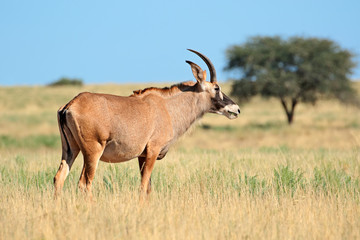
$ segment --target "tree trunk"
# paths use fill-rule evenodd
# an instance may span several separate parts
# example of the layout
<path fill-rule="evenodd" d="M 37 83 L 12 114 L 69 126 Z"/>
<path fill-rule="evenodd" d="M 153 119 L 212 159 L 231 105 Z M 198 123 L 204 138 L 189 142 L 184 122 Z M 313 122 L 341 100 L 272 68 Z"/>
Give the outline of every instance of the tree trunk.
<path fill-rule="evenodd" d="M 282 98 L 281 97 L 281 102 L 283 107 L 285 111 L 287 116 L 288 123 L 290 126 L 293 122 L 294 113 L 295 107 L 297 103 L 297 99 L 293 98 L 291 101 L 291 106 L 290 110 L 286 103 L 286 101 Z"/>

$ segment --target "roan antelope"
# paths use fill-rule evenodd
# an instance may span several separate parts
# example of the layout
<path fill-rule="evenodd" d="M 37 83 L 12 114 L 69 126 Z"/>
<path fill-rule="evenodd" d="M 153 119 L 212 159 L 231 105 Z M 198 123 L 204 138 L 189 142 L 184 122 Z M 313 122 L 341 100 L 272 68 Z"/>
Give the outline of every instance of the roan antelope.
<path fill-rule="evenodd" d="M 128 97 L 85 92 L 81 93 L 58 110 L 58 124 L 60 132 L 62 145 L 62 159 L 58 170 L 54 178 L 55 195 L 59 194 L 66 178 L 77 155 L 81 151 L 84 158 L 84 162 L 78 185 L 81 190 L 86 192 L 91 196 L 91 186 L 99 160 L 114 163 L 127 161 L 137 157 L 141 174 L 141 183 L 140 188 L 142 193 L 151 193 L 151 175 L 155 161 L 163 158 L 168 151 L 170 146 L 198 119 L 208 112 L 224 115 L 230 119 L 235 119 L 240 112 L 240 107 L 222 92 L 217 82 L 215 68 L 209 59 L 201 53 L 188 49 L 203 59 L 210 71 L 210 82 L 206 82 L 206 71 L 201 69 L 198 65 L 190 61 L 186 61 L 191 67 L 196 82 L 186 82 L 174 85 L 169 88 L 148 88 L 136 91 Z"/>

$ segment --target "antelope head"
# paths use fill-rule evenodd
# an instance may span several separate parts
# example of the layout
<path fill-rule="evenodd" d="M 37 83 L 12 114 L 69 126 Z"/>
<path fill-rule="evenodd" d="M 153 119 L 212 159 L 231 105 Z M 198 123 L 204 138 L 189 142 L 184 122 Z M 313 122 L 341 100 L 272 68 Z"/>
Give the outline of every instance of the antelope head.
<path fill-rule="evenodd" d="M 196 85 L 198 92 L 206 93 L 209 97 L 211 101 L 211 106 L 208 112 L 223 115 L 229 118 L 229 119 L 233 119 L 237 118 L 240 113 L 240 109 L 238 105 L 222 92 L 216 78 L 216 72 L 214 67 L 210 60 L 204 55 L 194 50 L 188 49 L 190 51 L 198 55 L 205 62 L 209 69 L 210 73 L 210 82 L 206 82 L 206 71 L 201 69 L 198 65 L 190 61 L 186 61 L 191 67 L 194 76 L 197 81 Z"/>

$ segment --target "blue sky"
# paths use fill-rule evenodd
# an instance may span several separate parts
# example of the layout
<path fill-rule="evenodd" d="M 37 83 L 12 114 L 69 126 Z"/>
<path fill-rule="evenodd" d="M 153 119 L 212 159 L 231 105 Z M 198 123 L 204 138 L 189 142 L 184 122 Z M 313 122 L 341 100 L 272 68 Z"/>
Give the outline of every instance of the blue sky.
<path fill-rule="evenodd" d="M 185 49 L 191 48 L 202 52 L 212 60 L 217 70 L 219 79 L 226 80 L 232 75 L 222 70 L 226 64 L 225 51 L 230 45 L 243 43 L 250 36 L 260 35 L 289 37 L 296 36 L 328 38 L 335 41 L 342 47 L 350 50 L 357 54 L 355 61 L 359 63 L 351 78 L 360 80 L 360 1 L 305 0 L 301 1 L 277 0 L 232 1 L 228 0 L 214 1 L 164 1 L 111 1 L 71 0 L 55 1 L 41 0 L 23 1 L 13 0 L 0 2 L 0 85 L 37 85 L 50 83 L 62 77 L 81 78 L 87 83 L 97 83 L 166 82 L 173 83 L 193 79 L 190 68 L 184 61 L 188 59 L 195 62 L 204 68 L 206 67 L 198 57 Z"/>

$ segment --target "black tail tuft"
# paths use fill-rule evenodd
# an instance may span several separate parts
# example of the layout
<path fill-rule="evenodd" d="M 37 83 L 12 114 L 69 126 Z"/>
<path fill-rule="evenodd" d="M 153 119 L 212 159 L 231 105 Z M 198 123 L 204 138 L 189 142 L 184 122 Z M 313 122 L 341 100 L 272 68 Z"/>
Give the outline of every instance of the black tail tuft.
<path fill-rule="evenodd" d="M 58 111 L 59 120 L 60 128 L 64 137 L 65 141 L 66 141 L 67 149 L 67 154 L 69 157 L 72 153 L 69 142 L 64 129 L 66 126 L 66 114 L 67 110 L 65 106 L 62 110 Z"/>

